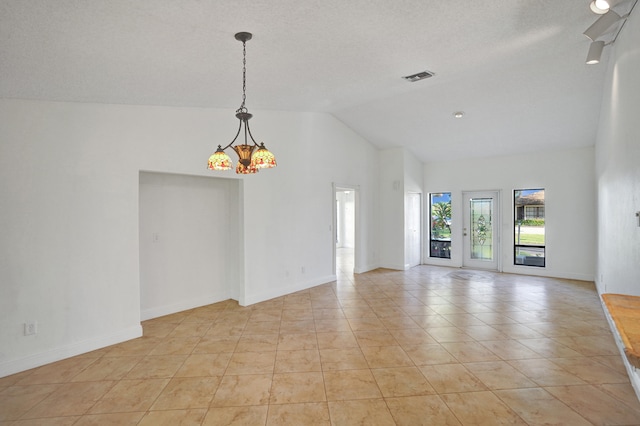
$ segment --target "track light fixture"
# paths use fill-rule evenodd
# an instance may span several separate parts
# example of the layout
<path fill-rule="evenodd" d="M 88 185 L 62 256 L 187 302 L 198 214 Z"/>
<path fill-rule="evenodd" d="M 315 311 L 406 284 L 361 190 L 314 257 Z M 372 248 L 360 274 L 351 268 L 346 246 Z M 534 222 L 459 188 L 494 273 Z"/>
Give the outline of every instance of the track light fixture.
<path fill-rule="evenodd" d="M 611 6 L 609 1 L 601 0 L 593 0 L 590 4 L 591 10 L 595 13 L 601 15 L 583 34 L 592 41 L 591 42 L 585 63 L 590 65 L 599 63 L 604 47 L 614 43 L 631 13 L 639 0 L 635 0 L 626 14 L 622 15 L 610 9 Z"/>
<path fill-rule="evenodd" d="M 612 10 L 610 10 L 604 14 L 597 19 L 583 34 L 593 41 L 594 41 L 603 35 L 609 32 L 616 23 L 622 19 L 622 17 Z"/>
<path fill-rule="evenodd" d="M 590 44 L 590 47 L 587 55 L 586 64 L 592 65 L 593 64 L 599 64 L 600 60 L 605 43 L 604 41 L 595 41 Z"/>

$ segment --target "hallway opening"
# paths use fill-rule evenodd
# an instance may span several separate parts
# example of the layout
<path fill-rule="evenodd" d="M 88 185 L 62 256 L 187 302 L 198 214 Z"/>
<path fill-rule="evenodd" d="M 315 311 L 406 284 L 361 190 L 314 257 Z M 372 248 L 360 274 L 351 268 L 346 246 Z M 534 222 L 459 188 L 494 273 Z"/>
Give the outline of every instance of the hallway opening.
<path fill-rule="evenodd" d="M 356 221 L 357 187 L 334 185 L 334 229 L 335 233 L 334 256 L 334 270 L 338 278 L 343 277 L 352 277 L 355 269 L 356 243 Z"/>

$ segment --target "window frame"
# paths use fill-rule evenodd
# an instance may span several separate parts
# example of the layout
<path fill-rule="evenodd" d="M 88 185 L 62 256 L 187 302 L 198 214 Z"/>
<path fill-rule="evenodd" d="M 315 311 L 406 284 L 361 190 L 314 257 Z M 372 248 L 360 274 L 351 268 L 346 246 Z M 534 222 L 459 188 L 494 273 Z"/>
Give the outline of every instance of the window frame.
<path fill-rule="evenodd" d="M 428 207 L 429 221 L 429 258 L 438 259 L 451 259 L 451 246 L 452 242 L 451 233 L 451 203 L 452 193 L 449 191 L 445 191 L 441 192 L 429 192 L 429 203 Z M 446 226 L 449 230 L 449 238 L 434 238 L 434 217 L 433 208 L 436 203 L 433 202 L 435 196 L 443 197 L 448 194 L 449 213 L 449 217 L 445 218 Z"/>
<path fill-rule="evenodd" d="M 537 187 L 539 188 L 513 189 L 513 223 L 514 229 L 513 238 L 513 263 L 515 266 L 538 267 L 546 268 L 546 192 L 545 188 Z M 520 244 L 519 236 L 523 221 L 532 220 L 538 220 L 541 219 L 544 221 L 543 228 L 543 244 Z M 535 205 L 517 204 L 518 200 L 524 197 L 520 194 L 524 192 L 534 194 L 541 191 L 543 195 L 542 201 L 542 205 Z M 526 251 L 527 249 L 535 251 L 541 250 L 542 256 L 537 255 L 533 256 L 522 255 L 522 251 Z M 532 210 L 535 214 L 531 214 Z M 542 217 L 539 216 L 542 212 Z"/>

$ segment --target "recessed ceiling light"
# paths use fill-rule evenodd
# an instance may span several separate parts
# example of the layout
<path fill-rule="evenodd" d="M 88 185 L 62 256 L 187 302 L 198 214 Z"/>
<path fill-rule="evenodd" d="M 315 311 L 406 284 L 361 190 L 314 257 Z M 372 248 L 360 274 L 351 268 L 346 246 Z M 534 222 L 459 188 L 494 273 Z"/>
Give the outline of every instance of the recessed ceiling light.
<path fill-rule="evenodd" d="M 433 72 L 428 71 L 424 71 L 412 75 L 401 77 L 404 79 L 410 82 L 414 82 L 429 78 L 435 75 Z"/>
<path fill-rule="evenodd" d="M 459 119 L 463 117 L 465 113 L 462 111 L 456 111 L 458 112 L 454 112 L 453 115 L 456 119 Z"/>
<path fill-rule="evenodd" d="M 591 11 L 597 14 L 604 14 L 608 12 L 610 8 L 610 5 L 608 1 L 604 0 L 593 0 L 590 4 Z"/>

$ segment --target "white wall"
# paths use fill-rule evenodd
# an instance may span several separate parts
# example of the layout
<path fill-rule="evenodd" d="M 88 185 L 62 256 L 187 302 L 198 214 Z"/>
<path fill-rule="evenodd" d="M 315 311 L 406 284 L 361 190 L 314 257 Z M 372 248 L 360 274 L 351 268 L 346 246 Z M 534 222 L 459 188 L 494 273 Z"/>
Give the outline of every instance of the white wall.
<path fill-rule="evenodd" d="M 412 153 L 403 149 L 404 190 L 406 192 L 422 193 L 424 175 L 423 177 L 423 163 L 418 160 Z"/>
<path fill-rule="evenodd" d="M 640 210 L 640 127 L 638 121 L 640 114 L 640 53 L 640 11 L 638 6 L 625 25 L 612 49 L 605 86 L 596 147 L 596 162 L 598 194 L 598 260 L 597 284 L 600 292 L 629 294 L 640 296 L 640 229 L 636 212 Z"/>
<path fill-rule="evenodd" d="M 502 270 L 506 272 L 587 280 L 593 280 L 595 271 L 596 235 L 594 157 L 594 148 L 583 148 L 573 150 L 538 153 L 519 156 L 487 158 L 479 160 L 433 163 L 425 164 L 425 192 L 452 192 L 452 236 L 451 259 L 441 259 L 425 257 L 425 263 L 458 267 L 462 266 L 462 191 L 487 190 L 501 190 L 502 234 Z M 546 268 L 513 265 L 513 189 L 545 188 Z M 425 231 L 425 242 L 429 234 Z"/>
<path fill-rule="evenodd" d="M 410 268 L 409 254 L 407 250 L 408 240 L 407 236 L 406 215 L 407 192 L 422 193 L 422 164 L 409 152 L 405 148 L 399 147 L 379 151 L 381 168 L 380 173 L 380 266 L 386 268 L 404 270 Z"/>
<path fill-rule="evenodd" d="M 635 213 L 640 210 L 640 128 L 638 121 L 640 110 L 640 47 L 640 13 L 636 10 L 626 23 L 615 44 L 609 47 L 611 51 L 605 85 L 596 146 L 596 170 L 598 193 L 598 249 L 596 282 L 599 293 L 617 293 L 640 296 L 640 227 Z M 636 394 L 640 399 L 640 370 L 632 366 L 624 354 L 624 345 L 617 332 L 614 324 L 609 316 L 610 324 Z"/>
<path fill-rule="evenodd" d="M 334 182 L 359 187 L 358 224 L 360 230 L 356 244 L 358 252 L 355 264 L 361 269 L 377 267 L 376 248 L 377 167 L 378 150 L 334 118 L 326 114 L 306 113 L 295 114 L 295 120 L 282 113 L 260 112 L 261 122 L 252 124 L 253 135 L 274 134 L 269 140 L 265 135 L 264 140 L 277 157 L 278 168 L 260 172 L 259 179 L 245 179 L 244 186 L 245 277 L 247 297 L 241 303 L 250 304 L 330 281 L 335 279 L 333 251 L 335 246 L 335 232 L 333 228 Z M 279 146 L 269 141 L 278 139 Z M 288 122 L 277 120 L 288 117 Z M 279 122 L 279 128 L 272 127 Z"/>
<path fill-rule="evenodd" d="M 226 265 L 235 264 L 240 254 L 238 240 L 239 235 L 238 198 L 240 180 L 214 178 L 158 173 L 140 172 L 139 213 L 141 313 L 141 320 L 153 318 L 232 298 L 238 298 L 239 268 L 233 270 Z"/>
<path fill-rule="evenodd" d="M 380 173 L 380 205 L 379 209 L 380 219 L 380 227 L 379 231 L 380 241 L 380 267 L 401 270 L 405 268 L 404 250 L 404 148 L 394 148 L 379 151 L 381 168 Z"/>
<path fill-rule="evenodd" d="M 62 103 L 0 99 L 0 203 L 0 284 L 0 376 L 139 336 L 141 331 L 138 207 L 139 171 L 236 178 L 233 172 L 209 172 L 205 162 L 218 143 L 228 141 L 238 128 L 232 110 Z M 362 268 L 377 267 L 377 150 L 334 118 L 326 114 L 253 111 L 252 130 L 276 155 L 280 166 L 245 178 L 239 201 L 239 247 L 244 246 L 244 255 L 228 268 L 242 271 L 238 298 L 245 305 L 326 281 L 333 277 L 332 182 L 352 183 L 360 187 L 358 259 Z M 40 331 L 34 336 L 23 336 L 23 322 L 36 319 Z"/>

